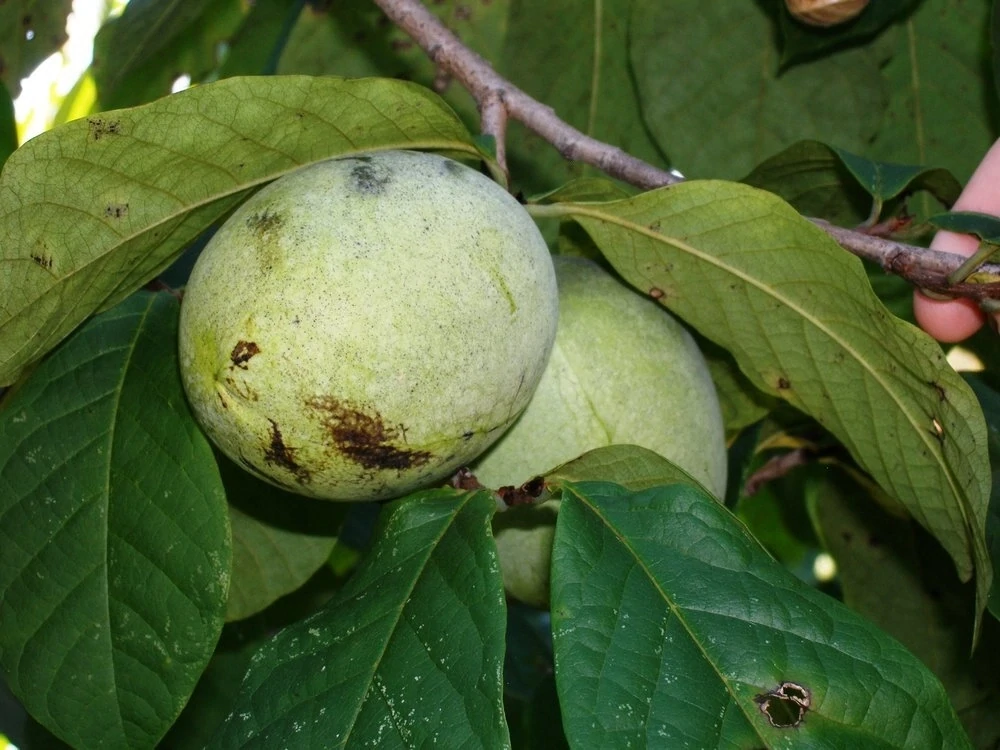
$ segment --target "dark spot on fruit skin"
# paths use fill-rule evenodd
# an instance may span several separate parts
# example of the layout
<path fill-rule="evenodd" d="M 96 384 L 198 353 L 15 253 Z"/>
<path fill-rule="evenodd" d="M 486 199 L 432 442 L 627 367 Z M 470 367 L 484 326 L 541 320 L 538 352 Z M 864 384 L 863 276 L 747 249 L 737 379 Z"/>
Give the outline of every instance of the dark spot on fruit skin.
<path fill-rule="evenodd" d="M 224 397 L 223 398 L 222 394 L 217 392 L 217 395 L 221 404 L 222 408 L 228 410 L 228 404 Z"/>
<path fill-rule="evenodd" d="M 353 167 L 350 173 L 356 189 L 360 192 L 367 194 L 376 195 L 382 194 L 387 186 L 391 181 L 391 177 L 386 171 L 367 163 L 362 163 Z"/>
<path fill-rule="evenodd" d="M 116 120 L 107 120 L 103 118 L 88 118 L 89 134 L 94 141 L 99 141 L 102 137 L 110 135 L 119 135 L 122 131 L 120 121 Z"/>
<path fill-rule="evenodd" d="M 246 219 L 245 225 L 250 231 L 259 236 L 262 236 L 281 226 L 283 219 L 279 214 L 273 213 L 265 209 L 263 213 L 254 213 Z"/>
<path fill-rule="evenodd" d="M 369 470 L 388 469 L 402 470 L 425 465 L 432 458 L 429 452 L 408 449 L 399 445 L 405 438 L 405 429 L 401 426 L 388 426 L 377 411 L 329 396 L 309 398 L 305 404 L 320 420 L 326 430 L 333 448 L 339 453 L 364 468 Z"/>
<path fill-rule="evenodd" d="M 467 441 L 471 439 L 474 435 L 475 434 L 471 431 L 467 431 L 463 433 L 462 438 Z"/>
<path fill-rule="evenodd" d="M 241 340 L 237 342 L 230 355 L 232 366 L 245 370 L 249 369 L 246 364 L 253 356 L 261 352 L 259 346 L 254 342 L 249 342 Z"/>
<path fill-rule="evenodd" d="M 265 449 L 264 458 L 268 463 L 282 467 L 292 473 L 300 484 L 308 483 L 311 479 L 310 472 L 298 464 L 295 458 L 295 450 L 285 444 L 282 434 L 277 424 L 274 420 L 269 419 L 271 427 L 270 445 Z"/>

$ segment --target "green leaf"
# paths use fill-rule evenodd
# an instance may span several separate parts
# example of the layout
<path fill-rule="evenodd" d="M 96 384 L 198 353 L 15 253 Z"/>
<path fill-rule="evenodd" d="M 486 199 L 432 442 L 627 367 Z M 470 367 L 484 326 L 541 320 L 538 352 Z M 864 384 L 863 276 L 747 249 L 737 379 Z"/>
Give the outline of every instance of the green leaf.
<path fill-rule="evenodd" d="M 871 207 L 871 199 L 853 177 L 831 147 L 821 142 L 805 140 L 797 142 L 758 165 L 741 182 L 779 195 L 804 215 L 822 218 L 834 224 L 848 227 L 858 225 L 868 217 Z"/>
<path fill-rule="evenodd" d="M 869 47 L 854 48 L 779 72 L 778 50 L 769 42 L 774 36 L 773 24 L 763 3 L 705 3 L 698 0 L 680 0 L 666 4 L 658 0 L 636 0 L 632 6 L 630 50 L 647 126 L 660 147 L 672 158 L 674 165 L 687 176 L 737 178 L 749 172 L 753 166 L 799 140 L 816 139 L 858 152 L 864 149 L 881 125 L 886 96 L 879 70 L 880 57 Z"/>
<path fill-rule="evenodd" d="M 10 0 L 0 3 L 0 80 L 15 99 L 21 94 L 21 81 L 29 75 L 38 64 L 61 47 L 67 39 L 66 22 L 72 7 L 72 0 Z"/>
<path fill-rule="evenodd" d="M 832 599 L 801 582 L 774 561 L 721 505 L 693 487 L 676 486 L 633 493 L 606 482 L 564 486 L 553 554 L 553 627 L 557 682 L 566 734 L 573 748 L 642 747 L 862 747 L 867 748 L 970 747 L 944 691 L 934 676 L 899 644 Z"/>
<path fill-rule="evenodd" d="M 11 383 L 23 368 L 43 355 L 93 312 L 112 306 L 168 266 L 196 236 L 263 184 L 310 163 L 345 154 L 393 148 L 446 149 L 479 157 L 466 130 L 447 106 L 428 90 L 400 81 L 293 77 L 233 78 L 191 89 L 145 106 L 101 114 L 61 126 L 28 142 L 9 158 L 0 177 L 0 355 L 0 385 Z"/>
<path fill-rule="evenodd" d="M 779 403 L 776 399 L 761 392 L 739 369 L 731 354 L 711 341 L 698 336 L 698 345 L 706 359 L 719 398 L 726 434 L 731 437 L 761 419 Z"/>
<path fill-rule="evenodd" d="M 240 620 L 261 611 L 281 597 L 299 588 L 326 562 L 334 548 L 339 530 L 349 506 L 343 503 L 324 503 L 277 488 L 260 480 L 220 454 L 216 454 L 228 501 L 233 541 L 233 570 L 226 615 L 227 621 Z"/>
<path fill-rule="evenodd" d="M 219 72 L 220 78 L 242 75 L 272 74 L 276 71 L 279 58 L 287 43 L 292 29 L 303 5 L 303 0 L 255 0 L 241 26 L 230 42 L 229 48 Z"/>
<path fill-rule="evenodd" d="M 218 64 L 218 50 L 238 29 L 246 11 L 242 0 L 131 0 L 121 15 L 105 24 L 95 38 L 92 71 L 97 85 L 100 104 L 103 109 L 114 109 L 143 103 L 169 94 L 174 81 L 183 74 L 200 83 Z"/>
<path fill-rule="evenodd" d="M 628 58 L 628 13 L 631 0 L 551 0 L 544 2 L 529 0 L 512 0 L 509 27 L 503 53 L 496 63 L 498 71 L 535 98 L 553 108 L 563 120 L 589 136 L 614 145 L 639 158 L 658 166 L 666 166 L 665 158 L 650 136 L 642 119 L 638 95 Z M 517 124 L 511 124 L 508 155 L 514 182 L 530 193 L 548 190 L 584 173 L 598 174 L 594 169 L 565 160 L 552 145 Z"/>
<path fill-rule="evenodd" d="M 931 216 L 928 221 L 939 229 L 960 233 L 972 234 L 984 241 L 994 244 L 1000 244 L 1000 217 L 982 213 L 967 211 L 954 211 Z"/>
<path fill-rule="evenodd" d="M 830 147 L 859 183 L 877 202 L 882 203 L 897 196 L 905 190 L 926 190 L 948 207 L 955 202 L 961 192 L 961 185 L 947 170 L 880 162 L 870 160 L 836 147 Z"/>
<path fill-rule="evenodd" d="M 13 151 L 18 147 L 18 135 L 13 102 L 5 85 L 0 84 L 0 169 Z"/>
<path fill-rule="evenodd" d="M 176 718 L 208 661 L 221 630 L 228 591 L 231 549 L 224 495 L 212 451 L 190 415 L 180 381 L 175 346 L 179 305 L 171 295 L 142 293 L 94 319 L 34 371 L 4 402 L 0 417 L 0 657 L 8 684 L 38 721 L 77 749 L 151 747 Z"/>
<path fill-rule="evenodd" d="M 1000 740 L 1000 686 L 996 678 L 1000 664 L 1000 624 L 988 618 L 984 623 L 984 634 L 974 657 L 970 658 L 972 626 L 971 603 L 973 593 L 968 586 L 960 586 L 942 549 L 910 520 L 885 513 L 859 486 L 834 470 L 826 474 L 807 492 L 828 550 L 837 562 L 838 577 L 845 604 L 897 639 L 934 672 L 942 682 L 957 713 L 977 747 L 995 747 Z"/>
<path fill-rule="evenodd" d="M 377 6 L 367 0 L 340 0 L 336 2 L 306 3 L 278 62 L 278 72 L 351 77 L 379 76 L 405 79 L 438 90 L 469 127 L 478 127 L 478 113 L 474 100 L 462 86 L 441 75 L 438 68 L 406 33 L 388 20 Z M 436 0 L 427 7 L 469 47 L 488 60 L 498 60 L 506 30 L 509 0 L 470 3 L 463 0 Z"/>
<path fill-rule="evenodd" d="M 967 374 L 966 379 L 976 395 L 983 410 L 987 425 L 989 449 L 992 473 L 992 489 L 986 528 L 987 536 L 994 572 L 993 588 L 990 594 L 989 605 L 990 613 L 1000 621 L 1000 563 L 1000 393 L 976 375 Z"/>
<path fill-rule="evenodd" d="M 892 2 L 870 2 L 854 20 L 828 28 L 817 27 L 798 22 L 784 9 L 779 15 L 779 26 L 782 38 L 782 62 L 786 65 L 854 44 L 863 43 L 892 23 L 905 17 L 920 0 L 896 0 Z"/>
<path fill-rule="evenodd" d="M 496 506 L 491 494 L 439 490 L 419 493 L 385 506 L 372 551 L 334 599 L 321 612 L 279 633 L 255 655 L 232 713 L 210 746 L 214 748 L 331 747 L 424 747 L 436 742 L 443 747 L 509 747 L 502 705 L 505 606 L 502 583 L 489 523 Z"/>
<path fill-rule="evenodd" d="M 894 53 L 881 72 L 890 92 L 889 108 L 872 144 L 862 147 L 839 143 L 843 147 L 871 155 L 880 161 L 904 164 L 933 164 L 948 170 L 962 182 L 967 180 L 994 140 L 997 105 L 986 72 L 990 0 L 922 0 L 912 15 L 895 29 L 890 39 Z"/>
<path fill-rule="evenodd" d="M 817 420 L 843 443 L 857 462 L 906 507 L 950 552 L 964 580 L 976 570 L 980 612 L 990 587 L 991 567 L 983 536 L 990 481 L 984 421 L 973 393 L 945 361 L 940 347 L 925 334 L 891 316 L 873 295 L 860 262 L 775 196 L 735 183 L 691 181 L 608 204 L 570 204 L 532 209 L 578 220 L 618 272 L 639 291 L 657 290 L 660 302 L 734 356 L 742 372 L 758 389 L 781 398 Z"/>
<path fill-rule="evenodd" d="M 682 469 L 657 453 L 637 445 L 611 445 L 592 450 L 552 471 L 546 478 L 551 483 L 591 481 L 601 480 L 614 482 L 628 489 L 637 491 L 668 484 L 680 483 L 701 486 L 699 482 Z"/>

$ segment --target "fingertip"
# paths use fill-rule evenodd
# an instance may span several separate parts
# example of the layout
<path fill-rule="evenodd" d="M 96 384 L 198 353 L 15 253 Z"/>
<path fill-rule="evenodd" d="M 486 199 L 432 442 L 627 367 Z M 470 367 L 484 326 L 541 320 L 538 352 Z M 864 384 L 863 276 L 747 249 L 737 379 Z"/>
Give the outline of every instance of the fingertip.
<path fill-rule="evenodd" d="M 979 330 L 985 320 L 985 316 L 975 303 L 970 299 L 934 300 L 915 290 L 914 297 L 914 315 L 919 326 L 937 340 L 946 343 L 952 343 L 964 340 Z"/>

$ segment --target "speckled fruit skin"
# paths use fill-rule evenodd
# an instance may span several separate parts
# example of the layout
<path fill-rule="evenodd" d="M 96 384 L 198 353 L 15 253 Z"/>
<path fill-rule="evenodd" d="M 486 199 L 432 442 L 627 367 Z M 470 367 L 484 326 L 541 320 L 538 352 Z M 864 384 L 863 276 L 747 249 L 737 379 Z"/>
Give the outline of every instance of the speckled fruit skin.
<path fill-rule="evenodd" d="M 725 438 L 719 401 L 707 365 L 694 340 L 670 314 L 651 299 L 640 296 L 590 260 L 556 256 L 555 266 L 559 289 L 560 318 L 555 344 L 546 370 L 523 417 L 471 467 L 481 483 L 490 487 L 520 484 L 587 451 L 610 444 L 636 444 L 659 453 L 688 472 L 719 498 L 724 494 L 727 474 Z"/>
<path fill-rule="evenodd" d="M 693 339 L 673 317 L 653 301 L 638 295 L 590 260 L 557 256 L 554 260 L 559 289 L 560 315 L 557 335 L 548 366 L 527 409 L 511 429 L 471 467 L 478 480 L 487 487 L 515 486 L 593 449 L 612 444 L 636 444 L 659 453 L 681 467 L 721 499 L 726 489 L 727 463 L 724 429 L 718 398 L 706 364 Z M 559 502 L 551 500 L 540 505 L 515 507 L 494 517 L 493 526 L 505 588 L 515 598 L 538 607 L 548 607 L 550 592 L 550 562 Z"/>
<path fill-rule="evenodd" d="M 548 249 L 530 217 L 505 190 L 474 170 L 437 155 L 412 152 L 378 152 L 315 164 L 273 182 L 244 203 L 209 242 L 193 269 L 182 303 L 179 342 L 181 372 L 188 398 L 205 432 L 229 457 L 270 482 L 316 498 L 351 501 L 393 498 L 439 481 L 486 449 L 524 410 L 545 367 L 555 333 L 558 309 L 554 272 Z"/>

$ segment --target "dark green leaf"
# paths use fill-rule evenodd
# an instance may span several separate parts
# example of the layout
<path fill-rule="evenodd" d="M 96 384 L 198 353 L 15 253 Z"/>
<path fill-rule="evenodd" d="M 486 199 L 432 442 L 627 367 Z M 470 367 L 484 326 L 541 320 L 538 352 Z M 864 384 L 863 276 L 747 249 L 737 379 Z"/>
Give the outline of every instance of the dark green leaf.
<path fill-rule="evenodd" d="M 0 80 L 7 88 L 13 98 L 17 98 L 21 92 L 21 81 L 31 73 L 37 65 L 63 45 L 67 38 L 65 29 L 67 18 L 72 8 L 72 0 L 9 0 L 0 4 Z"/>
<path fill-rule="evenodd" d="M 835 470 L 824 475 L 809 492 L 816 519 L 830 553 L 835 557 L 844 602 L 902 643 L 940 678 L 952 703 L 977 748 L 996 747 L 1000 739 L 1000 684 L 997 679 L 1000 657 L 998 646 L 1000 627 L 995 620 L 984 620 L 984 633 L 975 656 L 970 659 L 973 591 L 958 582 L 943 550 L 909 519 L 890 515 L 857 485 Z"/>
<path fill-rule="evenodd" d="M 278 72 L 351 77 L 377 76 L 406 79 L 439 91 L 470 127 L 477 127 L 479 118 L 475 102 L 463 87 L 441 75 L 437 67 L 407 34 L 390 22 L 376 5 L 366 0 L 337 0 L 337 2 L 308 3 L 301 13 L 278 63 Z M 498 60 L 507 26 L 508 0 L 469 3 L 464 0 L 436 0 L 428 7 L 470 47 L 488 60 Z"/>
<path fill-rule="evenodd" d="M 0 84 L 0 169 L 9 156 L 18 147 L 18 135 L 13 102 L 5 85 Z"/>
<path fill-rule="evenodd" d="M 498 749 L 509 745 L 502 704 L 505 609 L 502 582 L 489 524 L 496 504 L 490 493 L 462 493 L 440 490 L 420 493 L 390 504 L 383 512 L 372 551 L 338 595 L 321 612 L 279 633 L 256 654 L 233 711 L 210 746 L 214 748 L 266 748 L 369 747 L 478 746 Z"/>
<path fill-rule="evenodd" d="M 768 747 L 961 748 L 970 746 L 938 680 L 903 647 L 831 598 L 807 586 L 774 561 L 731 515 L 707 494 L 683 485 L 632 493 L 606 482 L 564 486 L 553 554 L 553 627 L 557 679 L 564 726 L 573 748 L 644 747 Z"/>
<path fill-rule="evenodd" d="M 223 490 L 211 449 L 192 419 L 182 390 L 174 345 L 179 307 L 172 295 L 142 293 L 94 319 L 34 371 L 4 403 L 0 418 L 0 659 L 10 686 L 38 721 L 78 749 L 151 747 L 179 714 L 212 652 L 222 626 L 229 583 L 231 547 Z"/>
<path fill-rule="evenodd" d="M 698 336 L 698 345 L 705 357 L 718 395 L 727 437 L 732 436 L 761 419 L 780 402 L 759 390 L 741 371 L 730 353 L 711 341 Z"/>
<path fill-rule="evenodd" d="M 767 190 L 780 196 L 805 215 L 821 218 L 841 226 L 856 226 L 870 215 L 871 199 L 850 175 L 843 163 L 826 144 L 816 141 L 799 141 L 755 167 L 742 181 L 752 186 Z"/>
<path fill-rule="evenodd" d="M 97 85 L 101 109 L 113 109 L 145 103 L 170 93 L 172 85 L 179 76 L 187 75 L 195 82 L 199 82 L 218 65 L 218 49 L 238 28 L 245 14 L 245 5 L 239 0 L 131 0 L 120 17 L 107 22 L 95 39 L 92 71 Z"/>
<path fill-rule="evenodd" d="M 787 12 L 781 12 L 779 25 L 783 40 L 782 51 L 782 62 L 786 65 L 824 53 L 866 41 L 890 24 L 904 18 L 920 0 L 893 0 L 893 2 L 870 2 L 860 14 L 851 21 L 828 28 L 812 26 L 797 21 Z"/>
<path fill-rule="evenodd" d="M 966 375 L 967 380 L 978 398 L 984 413 L 988 432 L 989 450 L 992 472 L 992 489 L 986 528 L 989 547 L 994 568 L 994 582 L 989 601 L 989 608 L 994 617 L 1000 620 L 1000 393 L 981 379 L 973 375 Z"/>
<path fill-rule="evenodd" d="M 0 384 L 10 383 L 25 366 L 39 358 L 93 312 L 110 307 L 168 266 L 198 234 L 263 184 L 310 163 L 343 154 L 394 148 L 448 149 L 480 158 L 467 132 L 449 108 L 428 90 L 399 81 L 295 77 L 232 78 L 188 90 L 143 107 L 100 114 L 63 125 L 28 142 L 9 158 L 0 177 L 0 302 Z"/>
<path fill-rule="evenodd" d="M 948 207 L 956 201 L 961 191 L 961 185 L 947 170 L 924 167 L 895 164 L 873 161 L 836 147 L 830 147 L 866 191 L 878 201 L 883 202 L 895 197 L 905 190 L 926 190 Z"/>
<path fill-rule="evenodd" d="M 635 0 L 632 7 L 630 50 L 646 123 L 659 146 L 669 155 L 675 167 L 688 176 L 739 178 L 765 159 L 802 139 L 816 139 L 858 152 L 864 149 L 881 125 L 887 97 L 879 70 L 880 56 L 869 47 L 855 48 L 779 72 L 778 52 L 772 42 L 774 29 L 763 3 L 706 3 L 699 0 Z"/>
<path fill-rule="evenodd" d="M 324 502 L 294 494 L 266 483 L 217 453 L 221 473 L 230 507 L 233 544 L 233 571 L 226 616 L 227 621 L 239 620 L 261 611 L 279 598 L 299 588 L 327 561 L 334 547 L 340 527 L 349 506 L 343 503 Z"/>
<path fill-rule="evenodd" d="M 658 300 L 705 336 L 732 353 L 741 370 L 758 389 L 781 398 L 816 420 L 842 442 L 860 464 L 948 548 L 963 579 L 977 571 L 978 607 L 984 607 L 992 573 L 983 535 L 990 483 L 984 419 L 972 392 L 946 362 L 939 346 L 927 336 L 890 315 L 872 294 L 861 263 L 775 196 L 734 183 L 690 181 L 621 202 L 534 207 L 533 212 L 574 218 L 584 226 L 618 272 L 639 291 L 659 290 Z"/>
<path fill-rule="evenodd" d="M 533 0 L 512 0 L 508 33 L 502 56 L 496 64 L 498 71 L 535 98 L 554 108 L 562 119 L 587 135 L 612 144 L 635 156 L 658 166 L 666 166 L 666 161 L 644 125 L 628 56 L 628 17 L 631 0 L 550 0 L 544 3 Z M 514 123 L 511 128 L 508 155 L 514 183 L 529 193 L 547 190 L 585 172 L 596 173 L 580 164 L 566 161 L 552 145 Z"/>
<path fill-rule="evenodd" d="M 994 244 L 1000 244 L 1000 217 L 982 213 L 962 211 L 955 211 L 935 215 L 929 218 L 929 222 L 940 229 L 958 233 L 972 234 L 987 242 Z"/>
<path fill-rule="evenodd" d="M 279 58 L 287 43 L 291 32 L 304 4 L 303 0 L 255 0 L 243 23 L 232 39 L 219 74 L 220 78 L 242 75 L 272 74 L 276 71 Z"/>
<path fill-rule="evenodd" d="M 966 182 L 996 136 L 995 125 L 998 109 L 993 90 L 987 77 L 990 0 L 921 0 L 915 11 L 888 36 L 894 52 L 880 74 L 890 90 L 889 108 L 872 144 L 860 147 L 837 141 L 837 145 L 885 162 L 904 164 L 932 164 L 947 169 L 961 182 Z"/>

